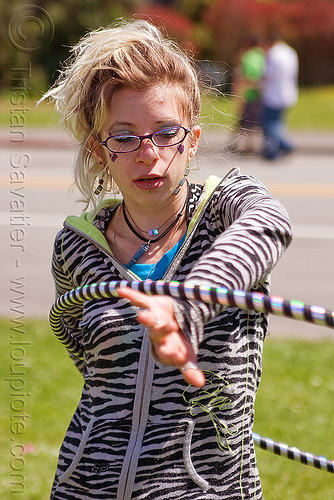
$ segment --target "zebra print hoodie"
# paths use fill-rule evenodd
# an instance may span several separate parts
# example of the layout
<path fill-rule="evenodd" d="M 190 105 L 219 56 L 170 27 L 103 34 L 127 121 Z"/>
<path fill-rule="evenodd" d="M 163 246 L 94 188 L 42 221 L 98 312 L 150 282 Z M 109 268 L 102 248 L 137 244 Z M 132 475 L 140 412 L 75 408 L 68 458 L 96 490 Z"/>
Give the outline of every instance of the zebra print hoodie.
<path fill-rule="evenodd" d="M 174 300 L 176 317 L 182 329 L 191 339 L 198 354 L 198 363 L 206 376 L 206 385 L 200 389 L 188 386 L 176 368 L 162 366 L 151 357 L 149 341 L 144 327 L 136 321 L 137 308 L 122 298 L 91 300 L 63 316 L 68 329 L 84 348 L 84 361 L 73 360 L 85 378 L 81 399 L 67 431 L 61 450 L 51 496 L 53 500 L 95 499 L 100 500 L 160 499 L 213 500 L 261 499 L 262 495 L 252 437 L 255 395 L 260 381 L 262 348 L 267 329 L 267 316 L 256 312 Z M 270 272 L 291 240 L 290 226 L 286 211 L 258 180 L 242 175 L 236 167 L 222 180 L 210 176 L 204 186 L 189 184 L 187 208 L 188 230 L 185 240 L 165 274 L 164 280 L 223 286 L 234 289 L 258 290 L 267 294 Z M 56 238 L 52 266 L 58 296 L 76 287 L 104 281 L 138 278 L 119 263 L 111 253 L 104 234 L 119 201 L 110 200 L 103 203 L 97 213 L 68 217 Z"/>

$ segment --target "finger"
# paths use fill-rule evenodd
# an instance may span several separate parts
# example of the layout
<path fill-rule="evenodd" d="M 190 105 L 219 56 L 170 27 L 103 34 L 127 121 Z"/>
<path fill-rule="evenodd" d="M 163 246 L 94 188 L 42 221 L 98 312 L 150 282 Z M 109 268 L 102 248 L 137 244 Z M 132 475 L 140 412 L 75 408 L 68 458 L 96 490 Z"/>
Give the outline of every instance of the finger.
<path fill-rule="evenodd" d="M 137 316 L 138 321 L 144 326 L 149 327 L 154 327 L 159 325 L 160 323 L 157 317 L 158 316 L 148 309 L 151 304 L 151 298 L 141 292 L 136 291 L 129 288 L 118 288 L 117 292 L 120 297 L 128 299 L 131 303 L 133 305 L 141 308 Z"/>
<path fill-rule="evenodd" d="M 183 366 L 179 367 L 179 369 L 181 372 L 185 381 L 190 384 L 196 387 L 200 387 L 204 386 L 205 382 L 205 378 L 204 373 L 200 370 L 196 364 L 191 361 L 187 361 Z"/>
<path fill-rule="evenodd" d="M 174 329 L 178 330 L 179 326 L 174 316 L 174 311 L 172 303 L 170 299 L 165 297 L 152 296 L 148 296 L 143 293 L 127 288 L 120 288 L 116 290 L 120 297 L 130 299 L 131 304 L 141 308 L 137 316 L 138 321 L 144 326 L 156 329 L 162 334 L 166 334 Z"/>
<path fill-rule="evenodd" d="M 117 293 L 120 297 L 128 299 L 132 304 L 133 305 L 143 308 L 148 308 L 150 304 L 151 298 L 150 296 L 127 287 L 128 288 L 117 288 Z"/>
<path fill-rule="evenodd" d="M 156 355 L 159 358 L 160 362 L 166 366 L 176 366 L 180 371 L 184 379 L 187 383 L 192 385 L 196 387 L 202 387 L 205 383 L 205 378 L 204 373 L 200 370 L 195 362 L 190 360 L 180 365 L 180 358 L 184 358 L 184 353 L 182 350 L 179 352 L 174 352 L 169 349 L 164 342 L 158 343 L 153 343 L 153 348 Z"/>
<path fill-rule="evenodd" d="M 138 312 L 137 316 L 137 320 L 142 324 L 153 329 L 153 334 L 165 335 L 173 331 L 179 331 L 179 326 L 175 318 L 165 314 L 165 312 L 158 307 L 153 307 L 153 304 L 150 309 L 142 309 Z M 155 337 L 156 339 L 159 337 Z"/>
<path fill-rule="evenodd" d="M 162 324 L 158 317 L 154 312 L 150 310 L 145 308 L 140 310 L 137 315 L 137 320 L 144 326 L 152 328 L 156 328 L 158 329 L 161 325 Z"/>
<path fill-rule="evenodd" d="M 120 297 L 128 299 L 133 305 L 144 309 L 138 313 L 138 319 L 143 325 L 154 329 L 154 334 L 155 346 L 159 351 L 164 344 L 159 343 L 157 335 L 161 334 L 164 338 L 168 332 L 175 330 L 176 325 L 178 329 L 177 323 L 174 325 L 160 325 L 160 321 L 154 313 L 148 309 L 150 306 L 152 297 L 127 287 L 125 288 L 117 288 L 117 292 Z M 182 370 L 181 370 L 184 380 L 195 387 L 202 387 L 205 383 L 205 377 L 203 373 L 200 369 L 190 366 L 186 363 L 182 365 Z M 170 364 L 170 361 L 165 360 L 166 364 Z M 150 336 L 153 336 L 152 331 Z"/>

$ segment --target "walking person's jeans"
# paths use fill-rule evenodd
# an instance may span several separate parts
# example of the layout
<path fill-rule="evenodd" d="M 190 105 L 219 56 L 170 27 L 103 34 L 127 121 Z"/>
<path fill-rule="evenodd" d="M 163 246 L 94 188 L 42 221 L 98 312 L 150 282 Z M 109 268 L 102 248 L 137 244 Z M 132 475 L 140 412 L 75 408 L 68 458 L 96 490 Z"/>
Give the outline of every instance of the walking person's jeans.
<path fill-rule="evenodd" d="M 273 160 L 279 156 L 292 152 L 294 149 L 285 136 L 283 120 L 285 111 L 285 109 L 276 109 L 265 106 L 263 106 L 262 115 L 262 125 L 264 136 L 264 143 L 263 156 L 264 158 Z"/>

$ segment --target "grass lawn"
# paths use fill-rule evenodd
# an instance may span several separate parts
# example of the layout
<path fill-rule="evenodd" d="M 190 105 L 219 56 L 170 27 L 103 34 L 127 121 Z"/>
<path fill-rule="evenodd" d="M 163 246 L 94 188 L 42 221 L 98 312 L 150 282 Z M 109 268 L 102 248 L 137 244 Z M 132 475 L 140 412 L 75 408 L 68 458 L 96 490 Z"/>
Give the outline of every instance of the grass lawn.
<path fill-rule="evenodd" d="M 334 461 L 334 422 L 333 418 L 334 406 L 334 381 L 333 376 L 334 342 L 313 342 L 274 339 L 269 337 L 266 342 L 263 360 L 263 376 L 256 402 L 255 423 L 254 430 L 265 437 L 270 437 L 276 441 L 283 442 L 316 455 L 322 455 Z M 333 474 L 313 468 L 257 448 L 258 464 L 266 500 L 334 500 L 334 479 Z"/>
<path fill-rule="evenodd" d="M 334 129 L 334 86 L 300 89 L 299 99 L 297 104 L 288 112 L 288 122 L 289 128 L 297 130 L 322 130 L 326 131 Z M 205 98 L 203 102 L 202 115 L 205 123 L 222 124 L 232 127 L 236 122 L 242 103 L 241 99 L 235 99 L 228 96 L 225 98 Z"/>
<path fill-rule="evenodd" d="M 0 319 L 2 362 L 0 366 L 2 396 L 0 406 L 0 442 L 2 452 L 0 458 L 0 498 L 14 498 L 25 500 L 47 500 L 56 465 L 58 450 L 81 392 L 82 381 L 64 349 L 52 334 L 47 321 L 29 320 L 15 331 L 7 319 Z M 333 374 L 334 342 L 311 342 L 282 340 L 269 337 L 266 342 L 263 363 L 263 376 L 256 404 L 255 431 L 262 435 L 312 453 L 334 459 L 334 422 L 333 418 L 334 384 Z M 257 449 L 259 467 L 266 500 L 334 500 L 333 474 L 315 469 L 262 450 Z M 11 487 L 19 489 L 24 482 L 25 489 L 23 493 L 10 493 L 10 480 L 14 483 Z M 24 481 L 18 478 L 24 472 Z M 24 444 L 26 453 L 21 453 Z M 11 371 L 15 372 L 11 378 Z"/>
<path fill-rule="evenodd" d="M 324 130 L 334 130 L 334 85 L 325 87 L 305 89 L 301 89 L 299 100 L 296 106 L 291 110 L 290 115 L 289 124 L 291 128 L 299 130 L 305 129 Z"/>
<path fill-rule="evenodd" d="M 289 128 L 299 130 L 334 130 L 334 85 L 330 86 L 301 89 L 298 104 L 289 112 Z M 52 105 L 42 104 L 36 108 L 36 101 L 29 100 L 25 103 L 26 111 L 21 112 L 22 106 L 13 106 L 10 102 L 10 95 L 3 95 L 0 99 L 0 127 L 7 128 L 10 126 L 10 117 L 19 122 L 20 126 L 35 127 L 44 127 L 50 124 L 57 124 L 59 116 L 53 109 Z M 241 103 L 239 99 L 232 99 L 229 95 L 225 98 L 206 98 L 203 100 L 202 121 L 206 123 L 221 124 L 229 126 L 233 126 L 237 118 L 240 108 Z"/>

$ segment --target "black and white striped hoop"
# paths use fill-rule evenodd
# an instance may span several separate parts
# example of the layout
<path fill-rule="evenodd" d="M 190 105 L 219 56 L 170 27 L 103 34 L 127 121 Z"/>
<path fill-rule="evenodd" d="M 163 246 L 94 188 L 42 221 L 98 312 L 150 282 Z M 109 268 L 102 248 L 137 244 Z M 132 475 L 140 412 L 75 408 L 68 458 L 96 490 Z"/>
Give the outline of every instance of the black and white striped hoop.
<path fill-rule="evenodd" d="M 246 292 L 242 290 L 229 290 L 225 288 L 214 288 L 206 286 L 175 282 L 153 281 L 127 281 L 123 280 L 98 283 L 77 288 L 60 296 L 50 309 L 49 319 L 52 330 L 63 345 L 74 355 L 81 359 L 83 358 L 83 348 L 71 335 L 67 330 L 62 317 L 63 313 L 75 305 L 91 300 L 117 297 L 117 289 L 127 287 L 151 295 L 167 295 L 173 298 L 209 303 L 272 314 L 334 328 L 334 311 L 327 310 L 321 306 L 307 305 L 300 301 L 293 300 L 289 301 L 277 296 L 269 296 L 256 292 Z M 316 456 L 285 444 L 276 442 L 269 438 L 265 438 L 253 433 L 254 443 L 260 448 L 319 469 L 334 473 L 334 462 L 321 456 Z"/>

